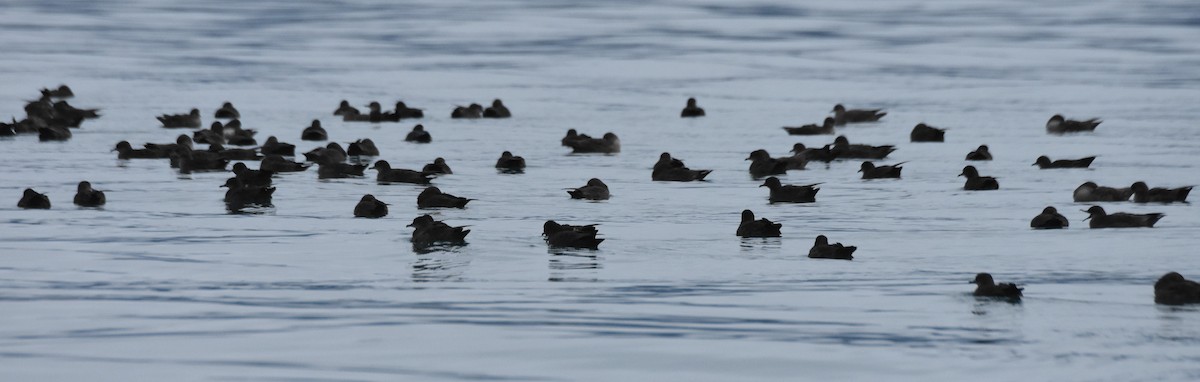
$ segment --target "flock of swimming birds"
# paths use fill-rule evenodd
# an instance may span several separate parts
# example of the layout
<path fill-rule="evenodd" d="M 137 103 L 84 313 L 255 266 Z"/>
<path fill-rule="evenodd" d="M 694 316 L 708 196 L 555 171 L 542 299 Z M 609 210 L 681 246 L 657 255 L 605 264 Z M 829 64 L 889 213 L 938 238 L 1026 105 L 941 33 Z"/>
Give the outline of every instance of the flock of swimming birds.
<path fill-rule="evenodd" d="M 123 140 L 115 145 L 118 159 L 167 159 L 170 166 L 185 174 L 200 171 L 225 171 L 233 160 L 232 175 L 221 187 L 227 188 L 224 200 L 229 211 L 239 212 L 252 207 L 271 207 L 273 191 L 272 179 L 282 173 L 302 172 L 316 164 L 319 179 L 363 177 L 372 158 L 381 154 L 370 138 L 350 143 L 345 150 L 336 141 L 303 153 L 305 162 L 294 162 L 296 146 L 269 136 L 260 146 L 254 130 L 241 128 L 240 112 L 228 101 L 212 114 L 216 120 L 204 130 L 199 108 L 184 114 L 157 116 L 164 129 L 199 129 L 179 136 L 174 143 L 147 143 L 140 149 Z M 904 162 L 882 166 L 871 161 L 885 159 L 896 147 L 851 144 L 845 136 L 837 136 L 833 142 L 817 149 L 795 143 L 791 156 L 777 158 L 760 149 L 749 153 L 749 173 L 755 178 L 763 178 L 770 203 L 815 203 L 819 184 L 787 185 L 774 176 L 805 168 L 808 163 L 841 160 L 861 160 L 862 179 L 900 178 Z M 36 133 L 41 141 L 61 141 L 71 139 L 71 129 L 80 127 L 83 121 L 100 117 L 97 109 L 78 109 L 65 101 L 75 95 L 67 85 L 43 90 L 40 98 L 25 105 L 26 119 L 0 124 L 0 137 Z M 472 199 L 451 195 L 430 184 L 434 177 L 454 173 L 442 157 L 418 170 L 394 168 L 384 159 L 373 162 L 377 182 L 428 185 L 417 197 L 418 208 L 465 208 Z M 1087 181 L 1073 191 L 1075 202 L 1109 202 L 1164 203 L 1185 202 L 1192 187 L 1152 188 L 1140 180 L 1129 187 L 1105 187 Z M 470 229 L 450 225 L 425 213 L 412 220 L 412 243 L 417 247 L 464 244 Z M 822 123 L 782 128 L 790 135 L 833 135 L 837 126 L 878 121 L 888 113 L 878 109 L 848 109 L 839 103 Z M 543 227 L 543 237 L 550 247 L 596 249 L 602 242 L 595 224 L 571 225 L 548 220 Z M 423 111 L 397 101 L 393 110 L 385 111 L 379 102 L 371 102 L 364 113 L 343 100 L 333 114 L 349 122 L 381 123 L 424 118 Z M 1155 285 L 1155 303 L 1170 305 L 1200 303 L 1200 285 L 1173 271 L 1161 277 Z M 1165 214 L 1108 213 L 1098 205 L 1085 210 L 1090 228 L 1120 228 L 1153 227 Z M 653 167 L 651 180 L 680 182 L 703 181 L 713 170 L 688 168 L 681 160 L 664 151 Z M 574 153 L 620 153 L 620 139 L 610 131 L 597 139 L 570 128 L 560 142 Z M 743 237 L 780 237 L 782 224 L 758 217 L 749 209 L 743 211 L 736 235 Z M 976 296 L 1020 299 L 1023 289 L 1012 283 L 996 283 L 990 274 L 980 273 L 974 278 Z M 818 235 L 809 253 L 810 258 L 852 260 L 856 247 L 830 242 L 826 236 Z M 486 108 L 478 104 L 452 109 L 451 118 L 511 118 L 511 113 L 499 98 Z M 1098 119 L 1072 120 L 1054 114 L 1045 125 L 1050 135 L 1093 131 L 1102 122 Z M 966 178 L 962 189 L 973 191 L 999 190 L 1000 186 L 995 177 L 981 175 L 974 166 L 966 165 L 959 175 Z M 595 177 L 582 186 L 567 190 L 572 199 L 605 200 L 611 198 L 607 184 Z M 367 193 L 352 210 L 355 217 L 378 218 L 388 215 L 388 204 Z M 1050 205 L 1030 221 L 1033 229 L 1061 229 L 1069 227 L 1069 220 Z M 86 181 L 80 181 L 73 203 L 81 207 L 100 207 L 106 203 L 105 194 Z M 1052 160 L 1042 155 L 1032 164 L 1042 169 L 1088 168 L 1096 157 Z M 943 142 L 946 130 L 920 123 L 910 133 L 911 142 Z M 525 159 L 504 150 L 494 165 L 502 173 L 521 174 L 525 167 Z M 47 195 L 26 188 L 17 206 L 23 209 L 48 209 L 52 206 Z M 329 135 L 317 119 L 299 133 L 302 141 L 326 141 Z M 433 137 L 418 123 L 404 139 L 411 143 L 431 143 Z M 685 119 L 706 116 L 693 97 L 679 115 Z M 993 160 L 986 144 L 965 155 L 968 162 Z M 245 161 L 259 161 L 259 170 L 248 168 Z M 195 144 L 208 144 L 204 151 L 195 150 Z"/>

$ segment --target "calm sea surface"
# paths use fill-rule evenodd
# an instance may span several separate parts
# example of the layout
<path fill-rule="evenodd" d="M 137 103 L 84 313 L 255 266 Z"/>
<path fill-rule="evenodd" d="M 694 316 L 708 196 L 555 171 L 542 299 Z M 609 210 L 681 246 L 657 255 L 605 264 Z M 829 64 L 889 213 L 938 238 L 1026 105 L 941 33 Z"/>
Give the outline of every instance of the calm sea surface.
<path fill-rule="evenodd" d="M 68 83 L 77 95 L 72 105 L 104 109 L 65 143 L 39 143 L 34 135 L 0 141 L 0 381 L 105 380 L 288 381 L 463 380 L 565 381 L 998 380 L 1144 381 L 1200 379 L 1200 309 L 1156 307 L 1151 284 L 1168 270 L 1200 278 L 1200 213 L 1195 206 L 1106 203 L 1109 212 L 1166 213 L 1154 229 L 1089 230 L 1070 194 L 1078 184 L 1176 186 L 1200 184 L 1200 7 L 1193 1 L 975 1 L 927 3 L 914 1 L 770 2 L 682 1 L 326 2 L 15 1 L 0 3 L 0 118 L 24 117 L 22 106 L 42 88 Z M 476 199 L 464 210 L 432 210 L 437 219 L 472 227 L 467 246 L 417 254 L 409 242 L 418 186 L 376 184 L 374 177 L 321 181 L 313 170 L 277 177 L 274 208 L 257 215 L 227 214 L 223 202 L 225 173 L 177 174 L 162 160 L 118 161 L 110 150 L 117 141 L 170 143 L 182 131 L 162 129 L 153 116 L 201 108 L 205 124 L 224 100 L 239 106 L 244 126 L 308 150 L 324 143 L 299 141 L 301 129 L 319 118 L 337 143 L 372 137 L 393 167 L 416 168 L 443 156 L 456 173 L 434 180 L 443 191 Z M 834 136 L 788 137 L 779 127 L 819 122 L 838 103 L 888 110 L 882 122 L 838 129 L 853 142 L 899 146 L 886 163 L 907 161 L 902 180 L 862 181 L 856 160 L 813 165 L 782 177 L 790 184 L 823 183 L 815 204 L 771 205 L 743 159 L 755 148 L 783 157 L 795 142 L 820 146 Z M 346 123 L 330 115 L 342 98 L 360 106 L 374 100 L 423 108 L 433 144 L 408 144 L 402 138 L 415 123 Z M 605 241 L 598 251 L 549 251 L 539 235 L 544 220 L 598 224 Z M 712 173 L 706 183 L 651 183 L 650 168 L 664 150 Z M 624 143 L 620 155 L 571 155 L 558 142 L 569 127 L 594 136 L 614 131 Z M 963 156 L 980 144 L 989 144 L 997 160 L 974 164 L 1002 184 L 998 192 L 961 191 Z M 1026 287 L 1021 304 L 974 299 L 969 282 L 978 271 Z M 740 239 L 733 235 L 743 208 L 783 224 L 783 239 Z M 450 120 L 452 107 L 502 98 L 515 115 L 509 120 Z M 859 248 L 853 262 L 808 259 L 806 253 L 818 233 Z M 1053 114 L 1105 120 L 1093 134 L 1047 136 L 1043 124 Z M 595 177 L 608 183 L 614 197 L 601 203 L 570 200 L 564 191 Z M 1072 220 L 1068 231 L 1031 231 L 1028 220 L 1050 204 Z M 108 192 L 107 207 L 78 209 L 70 201 L 80 179 Z M 352 219 L 352 209 L 366 192 L 391 204 L 391 214 L 380 220 Z M 1042 170 L 1029 166 L 1039 154 L 1057 159 L 1099 156 L 1089 170 Z M 50 194 L 52 211 L 21 211 L 14 206 L 26 186 Z M 945 143 L 908 143 L 908 133 L 918 121 L 948 129 Z M 505 149 L 528 159 L 526 174 L 499 174 L 491 166 Z M 708 118 L 678 119 L 686 97 L 697 97 Z"/>

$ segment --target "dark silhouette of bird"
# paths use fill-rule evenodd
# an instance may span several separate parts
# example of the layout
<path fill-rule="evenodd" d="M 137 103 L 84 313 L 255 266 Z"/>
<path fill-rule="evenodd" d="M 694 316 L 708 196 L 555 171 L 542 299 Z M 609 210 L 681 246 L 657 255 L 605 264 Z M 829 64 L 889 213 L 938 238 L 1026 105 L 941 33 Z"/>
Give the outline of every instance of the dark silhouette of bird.
<path fill-rule="evenodd" d="M 302 130 L 301 139 L 307 141 L 323 141 L 328 140 L 328 133 L 321 125 L 319 120 L 314 119 L 309 126 Z"/>
<path fill-rule="evenodd" d="M 697 106 L 697 102 L 695 98 L 688 98 L 685 108 L 681 112 L 681 118 L 697 117 L 701 117 L 706 115 L 704 109 Z"/>
<path fill-rule="evenodd" d="M 442 192 L 438 187 L 428 187 L 420 193 L 417 198 L 417 202 L 418 208 L 465 208 L 467 204 L 471 199 L 456 196 Z"/>
<path fill-rule="evenodd" d="M 567 190 L 568 193 L 572 199 L 603 200 L 606 200 L 610 198 L 610 194 L 608 186 L 602 181 L 596 178 L 590 178 L 584 186 Z"/>
<path fill-rule="evenodd" d="M 978 171 L 974 166 L 966 166 L 959 175 L 967 178 L 964 184 L 964 190 L 996 190 L 1000 188 L 998 182 L 995 177 L 985 176 L 981 176 Z"/>
<path fill-rule="evenodd" d="M 810 203 L 815 202 L 815 197 L 819 190 L 816 186 L 822 183 L 806 185 L 783 185 L 778 178 L 773 176 L 767 178 L 760 187 L 768 187 L 770 191 L 768 199 L 770 203 Z"/>
<path fill-rule="evenodd" d="M 1099 186 L 1093 182 L 1089 181 L 1082 184 L 1073 191 L 1073 200 L 1076 202 L 1094 202 L 1117 201 L 1128 201 L 1133 194 L 1132 188 L 1118 188 Z"/>
<path fill-rule="evenodd" d="M 202 126 L 202 122 L 199 109 L 193 108 L 188 114 L 166 114 L 156 117 L 162 124 L 162 127 L 167 128 L 199 128 Z"/>
<path fill-rule="evenodd" d="M 453 172 L 446 162 L 444 158 L 438 157 L 431 163 L 426 164 L 422 169 L 422 173 L 438 175 L 436 174 L 444 175 L 453 174 Z"/>
<path fill-rule="evenodd" d="M 39 193 L 29 188 L 24 190 L 22 198 L 18 201 L 17 208 L 28 209 L 51 209 L 51 202 L 46 194 Z"/>
<path fill-rule="evenodd" d="M 385 217 L 388 213 L 387 203 L 377 200 L 372 194 L 365 194 L 360 200 L 354 209 L 354 217 L 377 218 Z"/>
<path fill-rule="evenodd" d="M 942 129 L 930 126 L 923 123 L 918 123 L 913 129 L 910 134 L 910 142 L 944 142 L 945 129 Z"/>
<path fill-rule="evenodd" d="M 821 125 L 813 124 L 809 124 L 797 127 L 782 127 L 789 135 L 819 135 L 834 134 L 835 120 L 831 117 L 827 117 Z"/>
<path fill-rule="evenodd" d="M 694 170 L 687 168 L 681 160 L 674 158 L 668 153 L 663 152 L 660 156 L 660 160 L 654 165 L 652 172 L 652 181 L 679 181 L 683 182 L 692 181 L 701 181 L 713 170 Z"/>
<path fill-rule="evenodd" d="M 1003 283 L 997 284 L 989 273 L 979 273 L 971 283 L 976 284 L 976 288 L 972 295 L 979 297 L 986 297 L 1001 298 L 1013 300 L 1020 299 L 1022 295 L 1023 288 L 1018 287 L 1012 283 Z"/>
<path fill-rule="evenodd" d="M 753 212 L 747 209 L 742 212 L 741 221 L 737 230 L 737 236 L 744 237 L 780 237 L 782 224 L 772 222 L 765 218 L 755 220 L 755 216 Z"/>
<path fill-rule="evenodd" d="M 1162 203 L 1186 202 L 1186 198 L 1194 186 L 1188 186 L 1174 189 L 1166 188 L 1149 188 L 1145 182 L 1139 181 L 1130 186 L 1133 193 L 1133 201 L 1136 203 L 1151 203 L 1149 202 Z"/>
<path fill-rule="evenodd" d="M 966 156 L 966 160 L 971 161 L 988 161 L 993 160 L 992 156 L 987 145 L 980 145 L 975 151 L 969 152 Z"/>
<path fill-rule="evenodd" d="M 1176 272 L 1170 272 L 1161 277 L 1154 285 L 1155 299 L 1155 303 L 1166 305 L 1179 305 L 1200 303 L 1200 283 L 1186 279 L 1180 274 Z"/>
<path fill-rule="evenodd" d="M 383 183 L 402 183 L 425 184 L 429 184 L 431 180 L 431 175 L 422 172 L 406 169 L 395 169 L 391 168 L 390 163 L 384 160 L 379 160 L 370 168 L 377 170 L 377 181 Z"/>
<path fill-rule="evenodd" d="M 1084 132 L 1093 131 L 1102 121 L 1096 118 L 1083 121 L 1079 121 L 1066 119 L 1061 115 L 1057 114 L 1050 118 L 1046 125 L 1047 132 L 1053 134 L 1060 134 L 1078 132 Z"/>
<path fill-rule="evenodd" d="M 263 156 L 275 155 L 284 156 L 295 156 L 295 145 L 278 141 L 278 139 L 274 136 L 270 136 L 259 149 Z"/>
<path fill-rule="evenodd" d="M 74 198 L 74 204 L 83 207 L 98 207 L 104 205 L 106 202 L 106 197 L 104 191 L 94 190 L 89 181 L 81 181 L 77 187 L 77 192 Z"/>
<path fill-rule="evenodd" d="M 278 173 L 287 172 L 299 172 L 307 170 L 311 165 L 309 164 L 293 162 L 286 159 L 279 155 L 267 155 L 260 163 L 260 171 L 270 171 Z"/>
<path fill-rule="evenodd" d="M 841 104 L 837 104 L 833 109 L 835 123 L 839 126 L 851 123 L 856 123 L 873 122 L 878 120 L 887 114 L 879 109 L 847 109 Z"/>
<path fill-rule="evenodd" d="M 220 108 L 215 111 L 214 116 L 216 118 L 225 119 L 229 119 L 240 118 L 240 114 L 238 110 L 233 106 L 231 102 L 225 102 Z"/>
<path fill-rule="evenodd" d="M 878 179 L 893 178 L 897 179 L 901 177 L 902 165 L 907 162 L 902 162 L 892 165 L 885 165 L 877 166 L 873 163 L 869 161 L 866 161 L 861 164 L 859 172 L 862 173 L 862 179 Z"/>
<path fill-rule="evenodd" d="M 573 153 L 615 153 L 620 152 L 621 147 L 619 138 L 613 133 L 609 132 L 599 139 L 593 138 L 584 138 L 586 135 L 580 135 L 581 138 L 567 142 L 564 137 L 564 143 L 573 149 Z"/>
<path fill-rule="evenodd" d="M 522 172 L 526 166 L 524 158 L 520 156 L 514 156 L 510 151 L 503 151 L 496 163 L 495 167 L 504 172 Z"/>
<path fill-rule="evenodd" d="M 417 124 L 406 136 L 405 141 L 409 142 L 422 143 L 431 143 L 431 135 L 425 130 L 423 125 Z"/>
<path fill-rule="evenodd" d="M 1090 165 L 1096 158 L 1095 156 L 1087 157 L 1073 160 L 1069 159 L 1063 159 L 1051 161 L 1049 157 L 1043 155 L 1038 157 L 1032 165 L 1037 166 L 1041 169 L 1081 168 L 1088 168 Z"/>
<path fill-rule="evenodd" d="M 483 118 L 484 110 L 482 106 L 476 103 L 472 103 L 466 107 L 458 106 L 452 111 L 451 116 L 452 119 L 476 119 Z"/>
<path fill-rule="evenodd" d="M 858 249 L 854 246 L 845 246 L 840 243 L 836 243 L 830 244 L 827 237 L 823 235 L 818 235 L 815 240 L 814 244 L 811 248 L 808 255 L 809 258 L 835 259 L 846 260 L 853 260 L 853 253 Z"/>
<path fill-rule="evenodd" d="M 511 114 L 508 108 L 504 105 L 500 99 L 495 99 L 492 104 L 492 106 L 485 109 L 482 115 L 485 118 L 510 118 Z"/>
<path fill-rule="evenodd" d="M 1133 214 L 1120 212 L 1109 214 L 1100 206 L 1093 206 L 1086 210 L 1082 211 L 1090 215 L 1083 220 L 1090 220 L 1089 227 L 1094 229 L 1101 228 L 1126 228 L 1153 227 L 1155 223 L 1166 215 L 1161 213 Z"/>
<path fill-rule="evenodd" d="M 414 245 L 421 246 L 425 246 L 442 243 L 449 244 L 465 244 L 465 238 L 471 231 L 465 228 L 465 226 L 453 227 L 441 221 L 436 221 L 430 215 L 426 214 L 416 218 L 407 226 L 415 228 L 411 240 Z"/>
<path fill-rule="evenodd" d="M 1046 206 L 1042 212 L 1031 220 L 1030 227 L 1036 229 L 1061 229 L 1069 227 L 1069 222 L 1067 218 L 1059 213 L 1053 206 Z"/>

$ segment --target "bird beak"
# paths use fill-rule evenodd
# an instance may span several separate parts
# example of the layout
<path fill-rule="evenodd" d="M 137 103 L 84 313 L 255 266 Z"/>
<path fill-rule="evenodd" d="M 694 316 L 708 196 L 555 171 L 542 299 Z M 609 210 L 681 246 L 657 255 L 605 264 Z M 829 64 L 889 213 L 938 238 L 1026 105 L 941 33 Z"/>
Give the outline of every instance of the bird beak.
<path fill-rule="evenodd" d="M 376 169 L 376 167 L 374 166 L 372 166 L 367 169 Z"/>
<path fill-rule="evenodd" d="M 219 186 L 219 188 L 225 188 L 228 186 L 224 185 L 220 185 L 222 186 Z"/>
<path fill-rule="evenodd" d="M 976 284 L 976 281 L 972 280 L 967 283 L 973 284 Z"/>
<path fill-rule="evenodd" d="M 745 160 L 750 160 L 753 158 L 747 157 L 749 158 L 745 158 Z"/>
<path fill-rule="evenodd" d="M 1089 214 L 1089 216 L 1083 219 L 1082 221 L 1086 221 L 1092 218 L 1091 217 Z"/>
<path fill-rule="evenodd" d="M 759 186 L 757 187 L 765 187 L 767 186 L 765 183 Z"/>
<path fill-rule="evenodd" d="M 957 175 L 959 176 L 965 176 L 965 173 L 961 173 L 959 174 Z"/>
<path fill-rule="evenodd" d="M 860 172 L 860 173 L 864 171 L 861 169 L 860 169 L 856 172 Z"/>
<path fill-rule="evenodd" d="M 1036 166 L 1037 164 L 1038 163 L 1035 163 L 1031 164 L 1031 166 Z"/>
<path fill-rule="evenodd" d="M 414 226 L 413 224 L 410 224 L 406 225 L 406 227 L 414 227 Z"/>

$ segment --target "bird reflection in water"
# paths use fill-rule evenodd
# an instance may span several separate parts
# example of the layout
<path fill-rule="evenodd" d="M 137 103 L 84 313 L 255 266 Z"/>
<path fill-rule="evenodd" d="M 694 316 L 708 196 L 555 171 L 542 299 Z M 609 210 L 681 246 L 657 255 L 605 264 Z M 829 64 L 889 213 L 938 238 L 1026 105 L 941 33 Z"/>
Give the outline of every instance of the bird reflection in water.
<path fill-rule="evenodd" d="M 750 254 L 754 252 L 763 252 L 778 253 L 782 246 L 782 239 L 779 237 L 768 237 L 764 238 L 758 237 L 742 237 L 740 243 L 740 249 L 745 254 Z"/>
<path fill-rule="evenodd" d="M 412 281 L 419 282 L 460 281 L 466 269 L 470 262 L 468 258 L 458 253 L 457 249 L 463 246 L 422 246 L 419 252 L 415 246 L 413 251 L 418 251 L 416 258 L 412 265 Z"/>
<path fill-rule="evenodd" d="M 549 249 L 549 264 L 550 274 L 547 280 L 553 282 L 594 282 L 599 281 L 598 270 L 602 268 L 599 257 L 594 250 L 575 250 Z"/>

